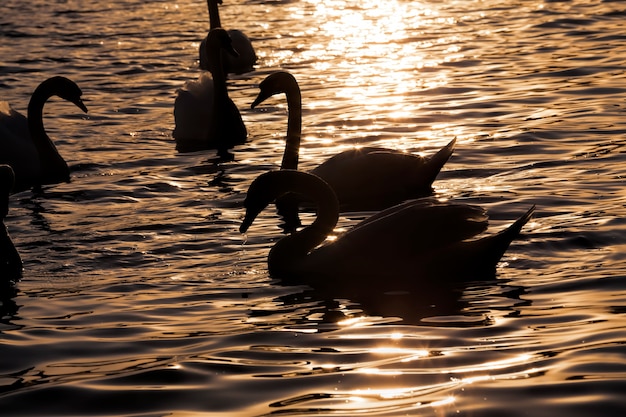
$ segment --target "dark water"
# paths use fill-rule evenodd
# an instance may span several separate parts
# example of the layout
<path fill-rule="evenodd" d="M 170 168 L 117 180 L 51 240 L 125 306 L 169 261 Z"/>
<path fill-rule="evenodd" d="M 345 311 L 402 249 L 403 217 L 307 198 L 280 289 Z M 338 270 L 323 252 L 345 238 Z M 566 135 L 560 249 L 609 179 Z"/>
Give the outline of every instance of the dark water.
<path fill-rule="evenodd" d="M 223 26 L 243 30 L 253 40 L 259 60 L 254 72 L 231 77 L 230 95 L 240 108 L 250 134 L 250 143 L 235 149 L 236 161 L 215 165 L 212 152 L 177 154 L 172 137 L 175 90 L 198 76 L 197 47 L 208 26 L 205 1 L 108 1 L 4 1 L 0 21 L 0 86 L 3 99 L 24 113 L 34 86 L 51 75 L 66 75 L 81 85 L 89 112 L 86 117 L 71 105 L 54 98 L 46 107 L 46 128 L 73 170 L 72 182 L 14 195 L 6 223 L 25 262 L 24 277 L 3 300 L 0 330 L 0 414 L 43 416 L 359 415 L 482 416 L 619 416 L 626 414 L 626 153 L 625 3 L 615 1 L 331 1 L 295 0 L 289 1 L 227 0 L 221 9 Z M 438 197 L 485 205 L 498 228 L 536 203 L 537 215 L 505 255 L 496 281 L 472 282 L 435 295 L 426 290 L 422 298 L 391 302 L 382 310 L 349 299 L 329 300 L 299 287 L 286 287 L 268 277 L 265 257 L 280 231 L 274 211 L 266 211 L 246 237 L 238 234 L 243 196 L 252 178 L 279 165 L 287 117 L 284 99 L 276 98 L 250 111 L 260 80 L 276 69 L 290 70 L 300 81 L 304 104 L 302 168 L 311 168 L 340 150 L 358 144 L 372 144 L 428 154 L 457 136 L 458 148 L 435 184 Z M 341 227 L 349 227 L 359 216 L 342 219 Z"/>

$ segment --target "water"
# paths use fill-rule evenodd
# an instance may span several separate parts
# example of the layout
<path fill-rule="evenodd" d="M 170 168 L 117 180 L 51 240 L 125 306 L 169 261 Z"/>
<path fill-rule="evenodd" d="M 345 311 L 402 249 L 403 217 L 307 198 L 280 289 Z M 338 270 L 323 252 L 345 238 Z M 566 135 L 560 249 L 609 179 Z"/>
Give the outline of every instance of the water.
<path fill-rule="evenodd" d="M 253 41 L 260 60 L 254 72 L 231 77 L 230 95 L 240 108 L 250 134 L 250 143 L 235 149 L 236 161 L 216 165 L 211 152 L 177 154 L 172 137 L 175 90 L 197 75 L 197 47 L 208 26 L 205 1 L 121 0 L 107 2 L 7 0 L 0 18 L 0 83 L 2 98 L 23 112 L 36 85 L 51 75 L 67 75 L 82 87 L 89 115 L 56 98 L 46 105 L 46 128 L 73 170 L 72 182 L 13 195 L 7 225 L 25 262 L 24 278 L 3 298 L 0 331 L 0 408 L 2 415 L 65 416 L 343 415 L 498 416 L 621 416 L 625 413 L 626 365 L 626 153 L 625 4 L 611 1 L 400 1 L 227 0 L 221 9 L 223 26 L 243 30 Z M 240 235 L 241 203 L 252 178 L 279 165 L 286 123 L 285 101 L 277 97 L 250 111 L 260 80 L 278 68 L 289 70 L 300 80 L 304 104 L 302 168 L 309 169 L 340 150 L 355 144 L 381 145 L 427 155 L 457 136 L 458 148 L 435 184 L 438 197 L 482 205 L 490 210 L 493 227 L 500 227 L 536 203 L 537 215 L 505 255 L 496 280 L 470 282 L 439 295 L 425 291 L 423 299 L 395 301 L 384 310 L 348 299 L 327 299 L 298 287 L 286 287 L 268 277 L 265 256 L 280 232 L 274 211 L 265 211 L 246 236 Z M 359 216 L 341 219 L 348 228 Z"/>

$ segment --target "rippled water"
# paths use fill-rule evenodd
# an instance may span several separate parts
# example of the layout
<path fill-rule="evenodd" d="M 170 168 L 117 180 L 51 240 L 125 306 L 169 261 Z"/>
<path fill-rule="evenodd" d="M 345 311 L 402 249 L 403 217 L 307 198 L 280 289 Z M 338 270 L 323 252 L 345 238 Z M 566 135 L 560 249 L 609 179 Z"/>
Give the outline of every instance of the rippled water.
<path fill-rule="evenodd" d="M 259 61 L 255 72 L 230 77 L 230 95 L 240 108 L 250 134 L 249 143 L 236 149 L 234 162 L 216 164 L 210 152 L 177 154 L 172 137 L 175 90 L 198 75 L 197 48 L 208 27 L 204 0 L 29 1 L 5 0 L 0 18 L 0 85 L 3 98 L 24 112 L 34 86 L 51 75 L 67 75 L 82 87 L 89 115 L 56 98 L 46 105 L 46 127 L 73 170 L 72 182 L 14 195 L 6 223 L 25 262 L 24 278 L 3 298 L 0 331 L 0 415 L 86 416 L 314 415 L 621 416 L 626 412 L 626 181 L 626 71 L 626 5 L 618 1 L 489 1 L 227 0 L 221 9 L 223 26 L 243 30 L 254 42 Z M 276 215 L 267 210 L 246 237 L 238 233 L 243 197 L 252 178 L 279 165 L 287 117 L 284 100 L 277 97 L 250 111 L 260 80 L 278 68 L 290 70 L 300 80 L 304 104 L 302 168 L 311 168 L 341 149 L 357 144 L 377 144 L 427 155 L 457 136 L 458 148 L 436 183 L 437 196 L 487 206 L 496 228 L 536 204 L 537 216 L 506 254 L 495 281 L 471 282 L 434 295 L 426 289 L 422 297 L 377 304 L 310 293 L 303 287 L 286 287 L 267 277 L 266 252 L 280 235 Z M 360 216 L 342 219 L 345 228 Z"/>

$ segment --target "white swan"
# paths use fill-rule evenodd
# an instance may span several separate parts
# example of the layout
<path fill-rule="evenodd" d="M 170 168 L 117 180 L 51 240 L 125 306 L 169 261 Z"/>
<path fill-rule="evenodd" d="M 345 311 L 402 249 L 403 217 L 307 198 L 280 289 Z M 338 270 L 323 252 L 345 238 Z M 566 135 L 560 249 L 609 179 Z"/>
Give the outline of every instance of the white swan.
<path fill-rule="evenodd" d="M 279 240 L 269 252 L 268 263 L 270 276 L 292 284 L 306 284 L 324 291 L 336 290 L 359 292 L 359 288 L 372 287 L 385 291 L 410 290 L 413 282 L 428 279 L 451 281 L 485 277 L 494 273 L 496 265 L 512 241 L 532 216 L 534 206 L 510 226 L 500 232 L 475 239 L 477 235 L 486 230 L 488 225 L 486 213 L 481 207 L 462 204 L 443 204 L 427 198 L 410 201 L 383 211 L 361 222 L 333 242 L 319 247 L 332 232 L 338 220 L 339 206 L 335 195 L 329 185 L 313 174 L 291 170 L 270 171 L 257 177 L 250 186 L 244 204 L 247 212 L 239 230 L 244 234 L 259 213 L 270 203 L 286 193 L 297 193 L 305 195 L 317 204 L 317 216 L 314 222 L 300 230 Z"/>
<path fill-rule="evenodd" d="M 233 47 L 238 52 L 239 56 L 224 56 L 222 63 L 226 73 L 235 73 L 239 74 L 252 71 L 257 59 L 254 49 L 250 40 L 242 31 L 234 29 L 229 29 L 227 31 L 232 40 Z M 217 3 L 222 4 L 222 0 L 207 0 L 210 23 L 210 29 L 221 27 L 221 22 Z M 209 62 L 212 58 L 207 55 L 206 50 L 207 37 L 200 44 L 199 52 L 200 68 L 204 70 L 208 70 L 210 65 Z"/>
<path fill-rule="evenodd" d="M 46 80 L 37 87 L 31 97 L 28 107 L 27 118 L 13 109 L 5 102 L 0 103 L 0 163 L 10 165 L 15 173 L 16 181 L 14 192 L 20 191 L 35 186 L 65 182 L 69 181 L 70 177 L 69 168 L 48 136 L 43 125 L 43 106 L 49 98 L 55 95 L 73 103 L 86 113 L 87 109 L 81 99 L 82 91 L 74 82 L 64 77 L 56 76 Z"/>
<path fill-rule="evenodd" d="M 236 145 L 245 143 L 247 136 L 247 132 L 239 111 L 228 95 L 226 80 L 226 76 L 220 63 L 223 50 L 232 55 L 238 54 L 232 47 L 230 38 L 224 29 L 216 28 L 209 31 L 208 40 L 206 46 L 207 54 L 213 58 L 209 69 L 212 75 L 211 79 L 206 73 L 202 73 L 198 81 L 188 81 L 183 88 L 178 90 L 174 106 L 175 128 L 172 134 L 176 141 L 176 149 L 181 152 L 189 152 L 210 149 L 216 149 L 221 157 L 230 157 L 228 150 Z"/>
<path fill-rule="evenodd" d="M 16 279 L 21 276 L 22 268 L 22 262 L 20 256 L 15 247 L 8 233 L 4 220 L 8 213 L 9 195 L 12 190 L 14 184 L 15 178 L 12 168 L 8 165 L 0 165 L 0 279 L 0 283 Z"/>
<path fill-rule="evenodd" d="M 426 196 L 432 194 L 432 183 L 453 152 L 455 140 L 429 158 L 380 147 L 366 147 L 344 151 L 332 157 L 311 171 L 326 181 L 332 188 L 337 196 L 342 211 L 380 210 L 409 199 Z M 259 85 L 260 92 L 252 104 L 252 109 L 271 96 L 282 93 L 286 94 L 288 106 L 288 119 L 286 145 L 281 168 L 286 169 L 297 169 L 298 165 L 302 120 L 302 109 L 300 88 L 294 76 L 283 70 L 268 75 Z"/>

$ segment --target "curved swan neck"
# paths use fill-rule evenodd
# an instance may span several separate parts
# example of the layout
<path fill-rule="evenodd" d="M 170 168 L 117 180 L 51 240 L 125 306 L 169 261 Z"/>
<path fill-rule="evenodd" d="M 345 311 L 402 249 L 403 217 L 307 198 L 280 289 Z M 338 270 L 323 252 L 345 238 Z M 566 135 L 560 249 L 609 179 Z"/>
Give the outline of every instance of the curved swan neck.
<path fill-rule="evenodd" d="M 209 14 L 210 24 L 210 29 L 215 29 L 213 28 L 221 27 L 221 23 L 219 14 L 218 5 L 222 1 L 218 0 L 207 0 L 207 5 Z"/>
<path fill-rule="evenodd" d="M 39 154 L 40 163 L 42 167 L 42 172 L 53 170 L 63 171 L 61 174 L 69 180 L 69 170 L 66 163 L 60 155 L 53 143 L 46 133 L 43 123 L 43 108 L 48 99 L 55 95 L 59 95 L 57 85 L 57 78 L 51 78 L 41 83 L 33 93 L 29 102 L 27 113 L 27 118 L 31 139 Z"/>
<path fill-rule="evenodd" d="M 315 175 L 303 172 L 291 170 L 282 170 L 266 173 L 257 178 L 250 188 L 246 202 L 247 211 L 244 232 L 251 221 L 250 214 L 254 217 L 254 212 L 251 207 L 264 207 L 270 202 L 288 193 L 295 193 L 300 194 L 313 201 L 317 207 L 317 216 L 313 223 L 305 227 L 301 230 L 280 240 L 272 249 L 268 258 L 270 273 L 277 275 L 288 272 L 298 267 L 308 254 L 321 244 L 333 230 L 337 223 L 339 215 L 339 203 L 333 191 L 327 183 Z M 264 201 L 260 204 L 255 202 L 260 200 Z"/>
<path fill-rule="evenodd" d="M 299 162 L 299 151 L 301 142 L 302 120 L 302 105 L 301 92 L 297 82 L 292 76 L 285 78 L 284 91 L 286 95 L 288 107 L 288 118 L 286 144 L 281 166 L 282 169 L 297 169 Z"/>
<path fill-rule="evenodd" d="M 29 102 L 27 113 L 28 124 L 32 137 L 36 134 L 38 137 L 45 136 L 47 137 L 43 124 L 43 108 L 48 99 L 52 97 L 54 93 L 48 86 L 42 83 L 33 93 Z M 37 145 L 37 141 L 33 138 L 33 139 Z"/>
<path fill-rule="evenodd" d="M 225 30 L 221 28 L 216 28 L 209 31 L 206 43 L 206 54 L 208 59 L 209 65 L 208 69 L 212 75 L 214 86 L 214 95 L 227 95 L 226 74 L 222 65 L 224 54 L 229 53 L 237 55 L 232 46 L 230 38 Z"/>

